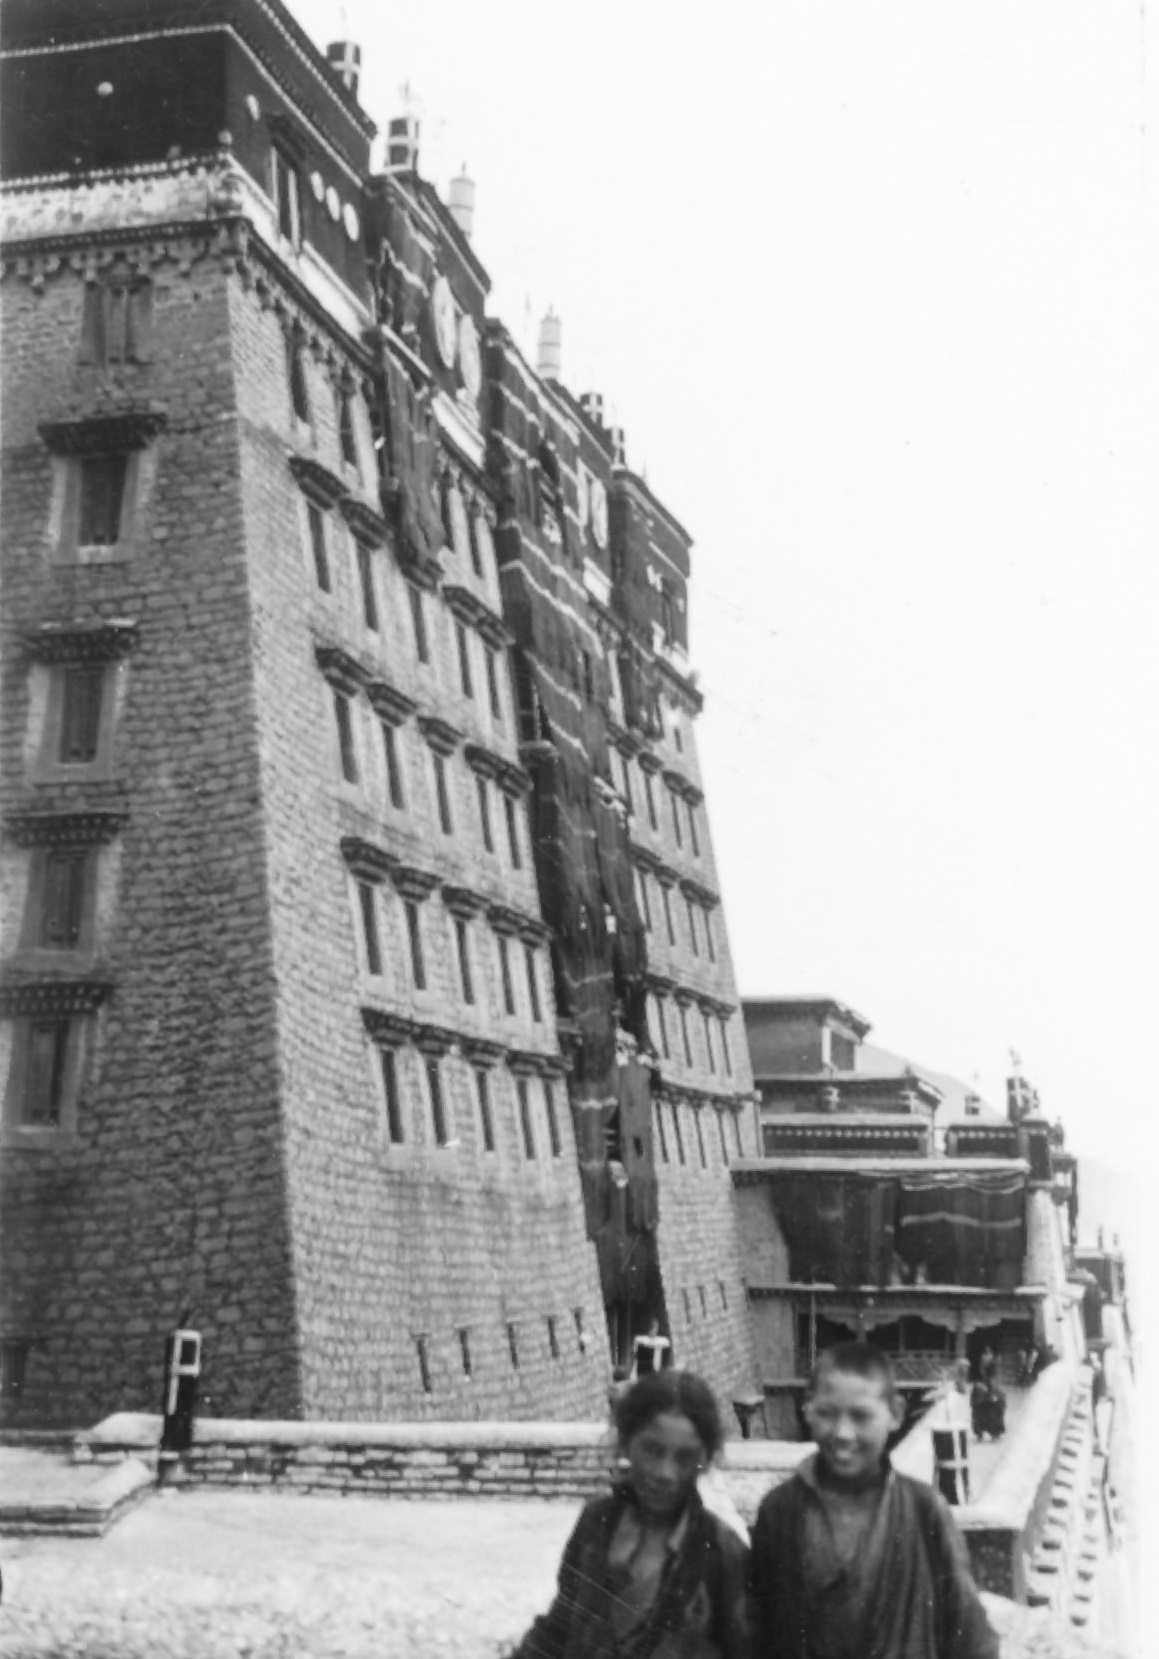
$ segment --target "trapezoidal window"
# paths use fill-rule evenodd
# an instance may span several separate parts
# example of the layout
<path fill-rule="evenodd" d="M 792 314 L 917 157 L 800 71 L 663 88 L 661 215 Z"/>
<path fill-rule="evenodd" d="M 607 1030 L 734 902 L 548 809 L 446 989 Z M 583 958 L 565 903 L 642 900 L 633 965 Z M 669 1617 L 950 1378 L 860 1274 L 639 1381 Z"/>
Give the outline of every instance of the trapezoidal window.
<path fill-rule="evenodd" d="M 137 281 L 94 283 L 86 287 L 83 302 L 79 363 L 103 368 L 150 361 L 153 323 L 153 285 L 148 279 Z"/>
<path fill-rule="evenodd" d="M 83 457 L 80 462 L 78 521 L 78 544 L 83 547 L 108 547 L 116 545 L 120 539 L 128 459 L 127 455 L 121 453 Z"/>
<path fill-rule="evenodd" d="M 286 347 L 289 388 L 292 413 L 295 419 L 306 424 L 310 423 L 310 409 L 306 381 L 304 348 L 301 340 L 295 337 L 287 337 Z"/>
<path fill-rule="evenodd" d="M 64 667 L 61 676 L 61 707 L 57 759 L 61 765 L 90 765 L 98 758 L 105 679 L 105 665 L 79 664 Z"/>
<path fill-rule="evenodd" d="M 279 232 L 295 247 L 299 247 L 301 240 L 301 197 L 299 176 L 295 163 L 275 144 L 271 150 L 271 192 L 274 202 Z"/>

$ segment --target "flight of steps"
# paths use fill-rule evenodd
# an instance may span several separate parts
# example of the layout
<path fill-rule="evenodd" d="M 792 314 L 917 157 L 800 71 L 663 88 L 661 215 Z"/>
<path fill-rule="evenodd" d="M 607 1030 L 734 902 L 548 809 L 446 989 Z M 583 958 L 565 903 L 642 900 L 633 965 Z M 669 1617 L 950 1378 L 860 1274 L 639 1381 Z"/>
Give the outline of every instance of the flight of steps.
<path fill-rule="evenodd" d="M 1063 1434 L 1041 1531 L 1030 1560 L 1027 1578 L 1027 1604 L 1047 1609 L 1080 1625 L 1088 1622 L 1092 1612 L 1101 1535 L 1101 1487 L 1106 1460 L 1095 1449 L 1089 1381 L 1085 1376 L 1077 1386 Z"/>

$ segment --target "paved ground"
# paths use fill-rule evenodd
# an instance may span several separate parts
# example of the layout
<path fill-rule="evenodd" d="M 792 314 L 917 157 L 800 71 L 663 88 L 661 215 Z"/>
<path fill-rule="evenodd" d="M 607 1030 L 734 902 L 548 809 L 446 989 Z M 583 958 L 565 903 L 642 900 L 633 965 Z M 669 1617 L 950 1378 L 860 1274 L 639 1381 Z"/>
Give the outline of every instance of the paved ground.
<path fill-rule="evenodd" d="M 101 1540 L 43 1538 L 4 1541 L 5 1596 L 0 1618 L 0 1655 L 5 1659 L 347 1659 L 425 1659 L 426 1655 L 489 1659 L 505 1652 L 550 1597 L 559 1555 L 578 1508 L 574 1502 L 415 1502 L 255 1493 L 194 1492 L 159 1495 L 129 1514 Z M 994 1601 L 991 1614 L 1003 1630 L 1003 1659 L 1069 1659 L 1070 1653 L 1097 1655 L 1098 1649 L 1058 1645 L 1034 1614 Z"/>

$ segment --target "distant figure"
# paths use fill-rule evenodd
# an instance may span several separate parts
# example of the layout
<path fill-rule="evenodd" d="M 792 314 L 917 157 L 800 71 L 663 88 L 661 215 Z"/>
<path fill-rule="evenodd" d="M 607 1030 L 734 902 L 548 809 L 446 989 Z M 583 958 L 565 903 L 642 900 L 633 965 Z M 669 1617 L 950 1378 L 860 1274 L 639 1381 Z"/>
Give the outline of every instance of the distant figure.
<path fill-rule="evenodd" d="M 988 1343 L 983 1350 L 978 1363 L 978 1379 L 971 1391 L 971 1420 L 975 1438 L 980 1440 L 987 1434 L 994 1439 L 1001 1438 L 1005 1433 L 1006 1395 L 997 1382 L 997 1358 Z"/>
<path fill-rule="evenodd" d="M 658 1319 L 653 1319 L 646 1334 L 636 1336 L 633 1346 L 633 1374 L 636 1379 L 660 1370 L 669 1362 L 671 1345 L 668 1339 L 661 1334 Z"/>
<path fill-rule="evenodd" d="M 745 1577 L 747 1548 L 735 1531 L 707 1509 L 697 1490 L 697 1477 L 719 1453 L 724 1439 L 719 1410 L 708 1384 L 692 1374 L 669 1368 L 641 1377 L 620 1400 L 615 1418 L 626 1476 L 610 1494 L 587 1503 L 563 1552 L 555 1599 L 517 1647 L 511 1659 L 701 1659 L 750 1659 Z"/>
<path fill-rule="evenodd" d="M 812 1659 L 821 1654 L 863 1659 L 998 1659 L 999 1649 L 971 1576 L 965 1547 L 945 1500 L 929 1486 L 891 1470 L 885 1446 L 905 1415 L 888 1358 L 869 1343 L 846 1341 L 822 1352 L 814 1371 L 806 1410 L 818 1450 L 761 1501 L 753 1533 L 750 1579 L 756 1659 Z"/>
<path fill-rule="evenodd" d="M 1022 1387 L 1030 1387 L 1037 1376 L 1039 1357 L 1039 1348 L 1032 1342 L 1028 1347 L 1020 1351 L 1019 1364 L 1018 1384 Z"/>
<path fill-rule="evenodd" d="M 980 1357 L 978 1371 L 980 1381 L 988 1387 L 994 1383 L 997 1369 L 997 1361 L 993 1350 L 988 1343 L 984 1348 Z"/>

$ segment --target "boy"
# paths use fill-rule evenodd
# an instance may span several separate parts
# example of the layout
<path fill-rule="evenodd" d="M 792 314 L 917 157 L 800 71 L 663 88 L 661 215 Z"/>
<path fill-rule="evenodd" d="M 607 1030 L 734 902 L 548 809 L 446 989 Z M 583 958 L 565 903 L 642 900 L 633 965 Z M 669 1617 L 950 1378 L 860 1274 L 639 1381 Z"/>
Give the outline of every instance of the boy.
<path fill-rule="evenodd" d="M 964 1545 L 943 1499 L 930 1488 L 890 1469 L 885 1445 L 904 1417 L 886 1355 L 865 1342 L 846 1342 L 825 1351 L 816 1362 L 805 1411 L 818 1448 L 789 1480 L 765 1496 L 753 1530 L 750 1575 L 757 1659 L 998 1659 L 999 1648 L 973 1585 Z"/>

